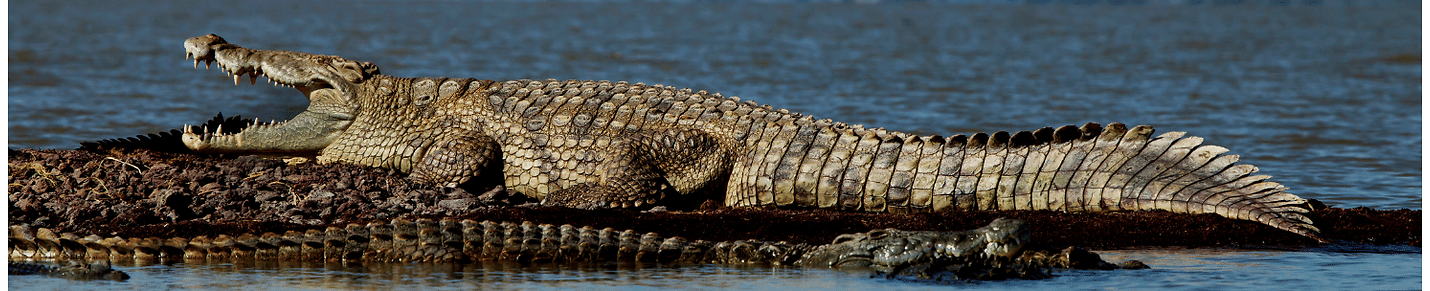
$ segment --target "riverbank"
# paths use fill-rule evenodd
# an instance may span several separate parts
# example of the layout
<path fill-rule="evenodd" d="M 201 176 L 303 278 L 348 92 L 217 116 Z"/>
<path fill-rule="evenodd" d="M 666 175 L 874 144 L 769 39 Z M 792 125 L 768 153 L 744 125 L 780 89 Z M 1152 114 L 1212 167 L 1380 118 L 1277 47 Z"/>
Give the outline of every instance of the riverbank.
<path fill-rule="evenodd" d="M 10 222 L 74 233 L 133 237 L 278 232 L 401 217 L 517 221 L 609 227 L 706 240 L 761 239 L 824 244 L 837 235 L 883 228 L 918 230 L 964 230 L 978 227 L 999 216 L 1025 219 L 1033 224 L 1035 241 L 1048 246 L 1079 246 L 1097 249 L 1153 247 L 1189 247 L 1294 248 L 1318 245 L 1312 240 L 1254 222 L 1228 219 L 1213 214 L 1193 215 L 1154 211 L 1090 214 L 1071 214 L 1045 211 L 962 212 L 899 214 L 877 214 L 819 210 L 764 209 L 729 209 L 712 202 L 691 210 L 580 210 L 537 206 L 530 198 L 498 188 L 483 190 L 433 187 L 408 182 L 402 174 L 383 169 L 348 165 L 288 164 L 276 159 L 192 155 L 133 150 L 92 151 L 10 149 Z M 1326 238 L 1353 244 L 1420 246 L 1420 210 L 1388 210 L 1328 208 L 1310 214 Z"/>

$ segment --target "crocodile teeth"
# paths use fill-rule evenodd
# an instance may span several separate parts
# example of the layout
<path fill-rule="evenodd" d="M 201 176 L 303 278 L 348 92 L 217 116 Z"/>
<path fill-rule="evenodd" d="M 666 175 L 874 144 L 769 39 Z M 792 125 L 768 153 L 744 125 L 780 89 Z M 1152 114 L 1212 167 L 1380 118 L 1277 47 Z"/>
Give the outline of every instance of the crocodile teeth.
<path fill-rule="evenodd" d="M 255 75 L 249 75 L 250 83 L 252 85 L 256 85 L 256 80 L 257 76 Z"/>
<path fill-rule="evenodd" d="M 197 59 L 193 59 L 193 63 L 194 69 L 197 69 L 198 63 L 199 65 L 199 60 Z M 186 58 L 187 60 L 187 57 Z"/>
<path fill-rule="evenodd" d="M 237 74 L 235 74 L 233 76 L 234 84 L 236 87 L 239 83 L 241 75 Z"/>

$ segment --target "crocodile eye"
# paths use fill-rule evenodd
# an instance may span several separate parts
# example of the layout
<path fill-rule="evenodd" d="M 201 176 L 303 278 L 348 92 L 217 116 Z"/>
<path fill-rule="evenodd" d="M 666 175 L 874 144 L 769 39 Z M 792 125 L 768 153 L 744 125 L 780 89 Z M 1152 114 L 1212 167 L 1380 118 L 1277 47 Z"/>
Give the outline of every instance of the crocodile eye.
<path fill-rule="evenodd" d="M 332 61 L 331 65 L 343 79 L 349 82 L 358 83 L 370 77 L 376 70 L 376 66 L 369 63 L 365 65 L 370 68 L 364 68 L 364 64 L 353 61 L 339 58 Z"/>
<path fill-rule="evenodd" d="M 882 239 L 888 236 L 889 236 L 889 232 L 886 230 L 873 230 L 868 233 L 869 238 L 873 240 L 877 240 Z"/>

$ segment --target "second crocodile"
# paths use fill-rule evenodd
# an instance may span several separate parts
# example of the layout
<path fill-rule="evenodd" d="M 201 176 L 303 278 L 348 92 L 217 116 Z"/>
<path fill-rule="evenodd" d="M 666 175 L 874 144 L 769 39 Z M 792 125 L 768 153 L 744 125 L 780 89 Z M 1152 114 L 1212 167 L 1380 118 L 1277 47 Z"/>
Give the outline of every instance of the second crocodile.
<path fill-rule="evenodd" d="M 57 268 L 25 264 L 11 264 L 11 274 L 42 274 L 83 279 L 125 279 L 129 276 L 109 270 L 108 262 L 231 262 L 261 260 L 283 260 L 333 263 L 494 261 L 584 263 L 609 261 L 674 265 L 687 264 L 757 264 L 832 268 L 938 281 L 977 279 L 1046 278 L 1048 268 L 1111 269 L 1119 268 L 1090 253 L 1073 247 L 1062 251 L 1024 250 L 1030 242 L 1030 232 L 1022 220 L 1000 218 L 981 228 L 965 231 L 907 231 L 887 229 L 838 236 L 831 244 L 813 245 L 751 240 L 721 242 L 691 241 L 678 237 L 665 238 L 653 233 L 640 234 L 633 231 L 529 223 L 507 223 L 419 219 L 315 229 L 304 232 L 226 235 L 216 237 L 132 238 L 82 237 L 20 226 L 10 227 L 10 259 L 86 260 L 107 268 Z M 1146 267 L 1138 262 L 1128 261 L 1130 266 Z"/>

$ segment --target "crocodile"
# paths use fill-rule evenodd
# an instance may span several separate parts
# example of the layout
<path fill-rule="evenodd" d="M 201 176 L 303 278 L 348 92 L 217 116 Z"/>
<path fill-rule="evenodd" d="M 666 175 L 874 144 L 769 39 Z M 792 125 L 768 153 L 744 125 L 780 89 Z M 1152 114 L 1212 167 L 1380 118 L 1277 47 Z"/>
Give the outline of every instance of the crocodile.
<path fill-rule="evenodd" d="M 1120 268 L 1083 249 L 1069 248 L 1062 251 L 1026 250 L 1031 233 L 1023 220 L 999 218 L 980 228 L 966 231 L 909 231 L 886 229 L 837 236 L 830 244 L 814 245 L 752 240 L 711 242 L 627 231 L 561 225 L 444 219 L 395 220 L 279 234 L 275 233 L 166 238 L 80 237 L 71 233 L 57 234 L 43 227 L 34 232 L 28 226 L 10 226 L 11 260 L 83 260 L 107 267 L 110 262 L 153 263 L 157 262 L 216 263 L 279 260 L 352 264 L 406 262 L 463 263 L 478 261 L 508 261 L 524 263 L 563 263 L 628 262 L 678 266 L 693 264 L 771 265 L 826 268 L 929 280 L 1041 279 L 1050 277 L 1047 268 L 1115 269 Z M 71 267 L 65 276 L 76 278 L 121 278 L 104 268 L 88 274 Z M 1132 268 L 1146 268 L 1140 262 L 1132 261 L 1122 264 Z M 51 268 L 22 265 L 22 270 Z M 11 264 L 11 274 L 17 274 L 17 265 Z"/>
<path fill-rule="evenodd" d="M 108 260 L 93 260 L 86 264 L 82 263 L 63 266 L 51 266 L 39 264 L 11 261 L 8 265 L 9 275 L 43 275 L 61 278 L 77 280 L 113 280 L 120 281 L 129 279 L 130 277 L 127 273 L 118 270 L 112 269 Z"/>
<path fill-rule="evenodd" d="M 309 101 L 307 109 L 286 122 L 249 123 L 239 128 L 184 127 L 178 139 L 194 153 L 230 153 L 310 157 L 321 163 L 346 163 L 395 169 L 420 182 L 453 187 L 487 179 L 549 205 L 580 208 L 652 207 L 691 197 L 719 202 L 728 207 L 784 207 L 896 213 L 935 211 L 1049 210 L 1076 213 L 1153 210 L 1198 214 L 1205 213 L 1258 222 L 1326 243 L 1307 214 L 1315 204 L 1286 190 L 1220 146 L 1202 144 L 1203 139 L 1177 131 L 1154 136 L 1152 126 L 1091 123 L 1030 131 L 921 136 L 816 118 L 731 96 L 660 85 L 605 81 L 511 80 L 394 77 L 382 74 L 376 65 L 332 55 L 243 48 L 213 34 L 186 39 L 185 57 L 208 68 L 214 63 L 238 85 L 245 75 L 253 85 L 260 75 L 276 86 L 298 89 Z"/>

